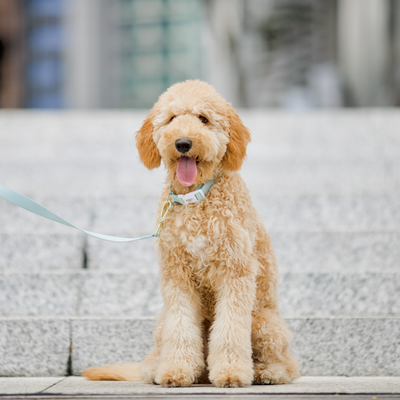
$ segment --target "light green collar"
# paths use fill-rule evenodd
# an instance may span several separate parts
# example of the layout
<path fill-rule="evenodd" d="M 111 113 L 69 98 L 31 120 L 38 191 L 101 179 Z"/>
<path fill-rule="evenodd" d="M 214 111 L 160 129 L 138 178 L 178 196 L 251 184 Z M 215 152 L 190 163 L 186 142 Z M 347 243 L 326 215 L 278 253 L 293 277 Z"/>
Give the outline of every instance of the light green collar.
<path fill-rule="evenodd" d="M 184 205 L 198 202 L 202 200 L 215 182 L 216 178 L 215 178 L 204 183 L 197 187 L 195 191 L 182 195 L 175 195 L 172 191 L 172 184 L 170 187 L 169 192 L 171 197 L 174 202 Z"/>

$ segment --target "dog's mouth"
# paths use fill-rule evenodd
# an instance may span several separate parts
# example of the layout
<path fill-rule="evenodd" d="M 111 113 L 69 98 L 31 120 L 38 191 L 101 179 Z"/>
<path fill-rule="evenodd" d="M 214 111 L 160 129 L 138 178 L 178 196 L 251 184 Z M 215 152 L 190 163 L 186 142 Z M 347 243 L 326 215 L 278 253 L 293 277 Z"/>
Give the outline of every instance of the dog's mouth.
<path fill-rule="evenodd" d="M 194 182 L 196 178 L 197 174 L 197 169 L 198 159 L 192 158 L 185 156 L 181 156 L 178 161 L 176 172 L 177 178 L 181 185 L 186 187 L 191 186 Z"/>

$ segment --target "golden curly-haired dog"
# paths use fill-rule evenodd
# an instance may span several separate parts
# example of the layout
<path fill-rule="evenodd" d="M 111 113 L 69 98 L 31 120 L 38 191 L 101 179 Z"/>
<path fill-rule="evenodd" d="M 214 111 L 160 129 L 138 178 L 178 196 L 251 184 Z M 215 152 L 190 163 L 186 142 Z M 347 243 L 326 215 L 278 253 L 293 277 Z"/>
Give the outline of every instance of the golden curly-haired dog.
<path fill-rule="evenodd" d="M 290 333 L 280 315 L 278 307 L 278 270 L 271 241 L 252 203 L 247 189 L 238 172 L 242 164 L 250 138 L 249 132 L 231 106 L 209 85 L 200 81 L 188 81 L 174 85 L 162 94 L 137 134 L 136 141 L 141 160 L 148 169 L 158 168 L 163 160 L 168 173 L 160 205 L 168 198 L 170 185 L 174 194 L 185 194 L 194 190 L 201 184 L 215 178 L 215 183 L 202 201 L 185 205 L 177 204 L 167 217 L 160 236 L 156 241 L 164 308 L 154 334 L 156 345 L 142 363 L 112 365 L 87 369 L 82 374 L 92 380 L 128 380 L 159 384 L 165 386 L 188 386 L 194 383 L 212 382 L 216 387 L 234 387 L 255 384 L 278 384 L 289 383 L 299 377 L 297 364 L 289 350 Z"/>

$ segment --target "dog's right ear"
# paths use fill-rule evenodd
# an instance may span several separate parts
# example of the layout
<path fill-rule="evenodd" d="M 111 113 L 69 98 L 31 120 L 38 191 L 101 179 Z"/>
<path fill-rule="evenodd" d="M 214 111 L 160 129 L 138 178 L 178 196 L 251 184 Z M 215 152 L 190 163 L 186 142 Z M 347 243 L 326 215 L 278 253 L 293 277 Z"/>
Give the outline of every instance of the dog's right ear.
<path fill-rule="evenodd" d="M 151 112 L 143 123 L 142 127 L 136 134 L 136 144 L 139 154 L 141 160 L 144 165 L 149 169 L 153 169 L 159 167 L 161 163 L 161 156 L 159 152 L 153 139 L 153 133 L 154 127 L 152 121 L 155 113 Z"/>

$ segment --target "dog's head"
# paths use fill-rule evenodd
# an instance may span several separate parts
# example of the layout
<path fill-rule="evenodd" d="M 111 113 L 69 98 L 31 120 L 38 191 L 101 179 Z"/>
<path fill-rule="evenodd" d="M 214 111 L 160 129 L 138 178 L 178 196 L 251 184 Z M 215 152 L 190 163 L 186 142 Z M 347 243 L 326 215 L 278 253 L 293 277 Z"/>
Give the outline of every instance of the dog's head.
<path fill-rule="evenodd" d="M 235 171 L 240 168 L 246 153 L 246 147 L 251 138 L 249 132 L 233 109 L 215 90 L 212 86 L 200 81 L 186 81 L 172 86 L 162 94 L 138 132 L 136 136 L 136 142 L 141 160 L 147 168 L 151 169 L 159 167 L 162 159 L 172 178 L 178 180 L 181 186 L 188 187 L 196 186 L 213 178 L 218 171 Z"/>

